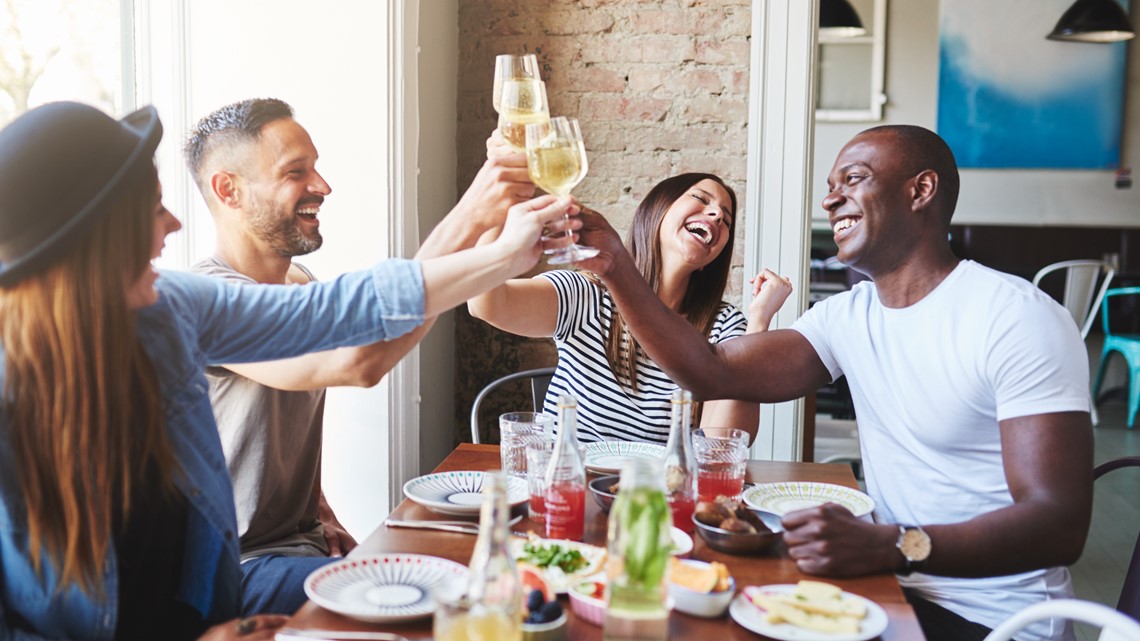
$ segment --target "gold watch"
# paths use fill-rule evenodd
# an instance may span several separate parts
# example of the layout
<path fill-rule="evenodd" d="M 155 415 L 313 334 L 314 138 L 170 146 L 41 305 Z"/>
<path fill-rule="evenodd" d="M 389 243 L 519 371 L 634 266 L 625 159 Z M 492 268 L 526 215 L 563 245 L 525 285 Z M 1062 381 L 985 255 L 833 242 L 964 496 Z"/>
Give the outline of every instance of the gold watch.
<path fill-rule="evenodd" d="M 900 574 L 908 574 L 919 569 L 924 565 L 932 550 L 932 543 L 930 537 L 921 527 L 899 525 L 899 536 L 896 543 L 897 548 L 906 561 L 906 569 Z"/>

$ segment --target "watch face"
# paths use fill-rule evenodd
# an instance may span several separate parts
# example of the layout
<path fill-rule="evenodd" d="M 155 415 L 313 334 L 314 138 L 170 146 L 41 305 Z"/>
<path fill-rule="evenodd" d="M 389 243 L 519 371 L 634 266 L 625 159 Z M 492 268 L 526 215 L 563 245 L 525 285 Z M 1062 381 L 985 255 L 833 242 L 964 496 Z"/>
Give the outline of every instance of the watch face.
<path fill-rule="evenodd" d="M 931 542 L 929 537 L 923 530 L 916 528 L 908 528 L 904 534 L 901 542 L 900 549 L 906 558 L 912 562 L 918 562 L 925 561 L 928 557 L 931 551 Z"/>

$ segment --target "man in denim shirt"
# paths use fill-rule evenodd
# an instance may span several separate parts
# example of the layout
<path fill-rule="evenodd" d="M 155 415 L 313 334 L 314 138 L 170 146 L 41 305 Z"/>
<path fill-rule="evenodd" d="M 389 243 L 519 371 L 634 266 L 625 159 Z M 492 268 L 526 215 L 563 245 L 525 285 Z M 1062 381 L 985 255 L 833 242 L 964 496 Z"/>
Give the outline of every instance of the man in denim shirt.
<path fill-rule="evenodd" d="M 373 386 L 427 333 L 433 319 L 399 339 L 280 362 L 220 366 L 207 369 L 211 398 L 235 492 L 244 579 L 244 613 L 293 613 L 305 600 L 302 581 L 314 569 L 351 550 L 357 543 L 342 527 L 321 491 L 320 480 L 324 388 L 338 385 Z M 247 99 L 220 108 L 201 119 L 185 144 L 185 158 L 215 221 L 218 233 L 215 254 L 194 265 L 194 271 L 240 283 L 305 284 L 316 280 L 311 272 L 292 258 L 313 252 L 323 244 L 317 215 L 331 188 L 315 167 L 318 153 L 306 130 L 294 120 L 292 107 L 278 99 Z M 423 259 L 470 247 L 484 229 L 500 223 L 508 207 L 534 194 L 524 163 L 519 157 L 489 161 L 459 204 L 432 233 L 416 256 Z"/>

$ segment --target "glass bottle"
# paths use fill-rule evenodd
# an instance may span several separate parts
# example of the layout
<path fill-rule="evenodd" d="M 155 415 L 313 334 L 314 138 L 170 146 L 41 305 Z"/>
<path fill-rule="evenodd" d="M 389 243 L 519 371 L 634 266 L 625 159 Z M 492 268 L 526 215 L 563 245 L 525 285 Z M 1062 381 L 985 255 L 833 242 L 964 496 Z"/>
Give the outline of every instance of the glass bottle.
<path fill-rule="evenodd" d="M 501 470 L 487 473 L 484 477 L 484 498 L 481 508 L 479 532 L 469 567 L 470 571 L 467 594 L 470 607 L 466 623 L 468 638 L 510 641 L 521 641 L 522 602 L 522 589 L 515 562 L 508 549 L 510 510 L 507 498 L 508 478 Z M 472 637 L 473 630 L 479 633 Z"/>
<path fill-rule="evenodd" d="M 670 509 L 666 500 L 661 461 L 636 459 L 625 462 L 621 473 L 620 488 L 609 517 L 607 543 L 610 561 L 606 568 L 609 575 L 608 601 L 603 628 L 604 640 L 664 641 L 668 632 L 668 618 L 666 578 L 672 546 Z"/>
<path fill-rule="evenodd" d="M 577 401 L 573 396 L 563 395 L 558 398 L 558 417 L 559 433 L 544 480 L 546 517 L 545 530 L 547 538 L 559 539 L 582 540 L 584 535 L 585 513 L 585 470 L 577 435 Z"/>
<path fill-rule="evenodd" d="M 696 529 L 692 519 L 695 508 L 697 492 L 696 482 L 697 476 L 697 466 L 691 436 L 690 427 L 693 407 L 692 396 L 689 391 L 677 389 L 673 392 L 671 403 L 672 414 L 670 431 L 663 459 L 665 486 L 674 526 L 690 534 Z"/>

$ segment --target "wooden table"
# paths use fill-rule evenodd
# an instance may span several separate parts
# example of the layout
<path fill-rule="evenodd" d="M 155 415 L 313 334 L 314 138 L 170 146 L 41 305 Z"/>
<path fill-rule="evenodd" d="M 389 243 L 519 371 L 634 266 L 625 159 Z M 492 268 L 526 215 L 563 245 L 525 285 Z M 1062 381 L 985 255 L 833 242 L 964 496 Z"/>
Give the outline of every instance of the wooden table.
<path fill-rule="evenodd" d="M 382 525 L 354 550 L 351 556 L 386 553 L 417 553 L 447 558 L 465 564 L 469 562 L 476 536 L 464 534 L 387 527 Z M 760 556 L 736 556 L 719 553 L 710 548 L 694 533 L 694 548 L 690 557 L 706 561 L 720 561 L 728 566 L 739 586 L 790 583 L 806 578 L 787 557 L 783 542 Z M 886 574 L 854 579 L 827 579 L 846 590 L 873 600 L 884 608 L 889 618 L 888 627 L 880 638 L 886 641 L 925 641 L 912 609 L 908 605 L 894 576 Z M 757 482 L 792 481 L 816 481 L 858 487 L 849 467 L 844 465 L 750 461 L 748 465 L 748 479 Z M 339 630 L 384 630 L 413 639 L 431 639 L 431 619 L 405 624 L 370 624 L 357 621 L 323 609 L 310 602 L 304 605 L 289 621 L 293 627 Z M 703 619 L 675 612 L 670 615 L 669 638 L 675 640 L 755 641 L 763 638 L 737 624 L 727 616 L 717 619 Z M 498 446 L 462 444 L 439 465 L 435 472 L 496 469 L 500 464 Z M 587 499 L 585 542 L 605 546 L 606 518 L 591 499 Z M 569 617 L 567 638 L 574 641 L 602 640 L 602 628 L 574 620 L 568 601 L 562 600 Z M 439 515 L 405 498 L 391 514 L 394 519 L 455 519 Z M 528 518 L 513 526 L 511 531 L 539 530 Z"/>

